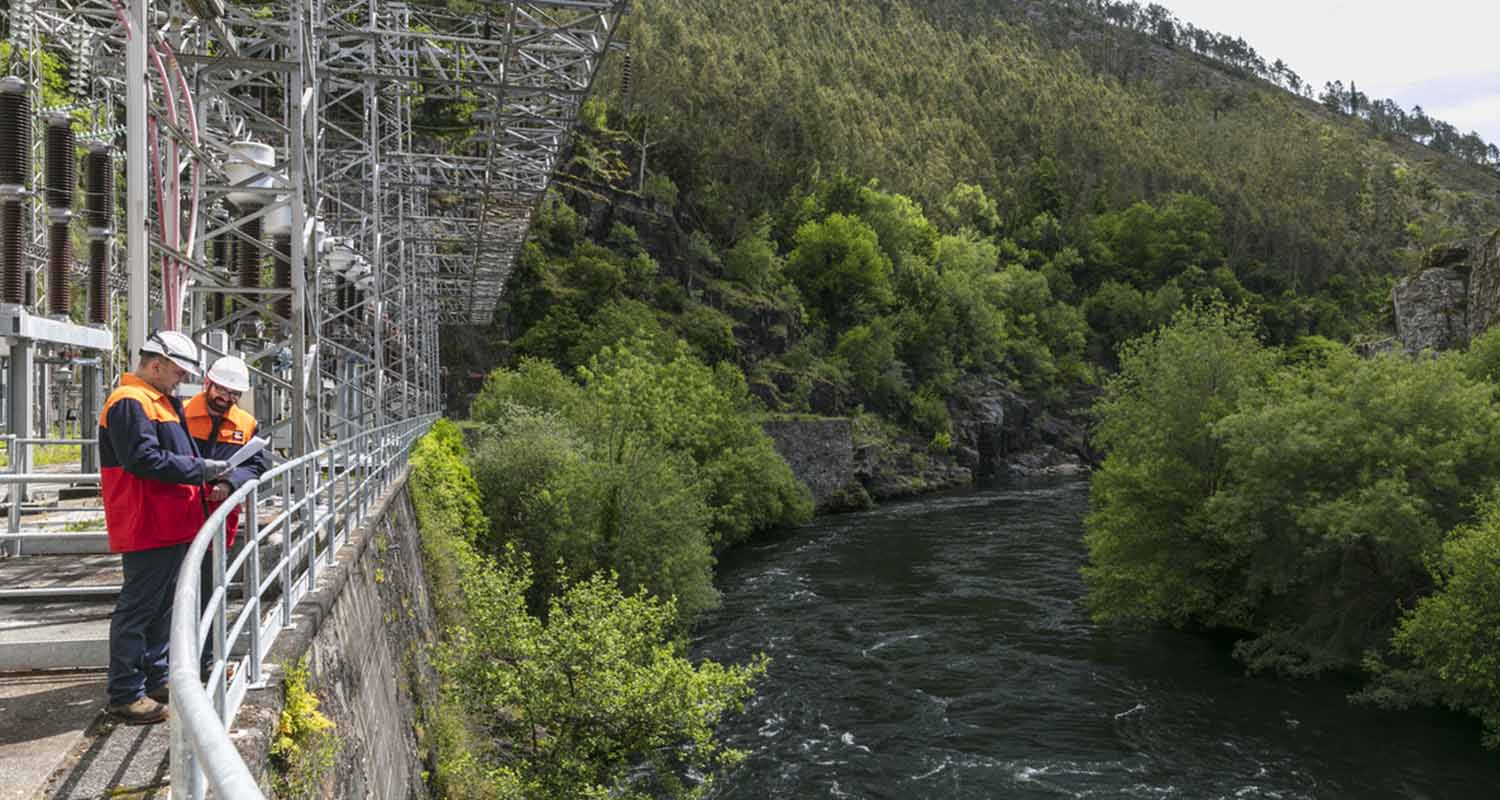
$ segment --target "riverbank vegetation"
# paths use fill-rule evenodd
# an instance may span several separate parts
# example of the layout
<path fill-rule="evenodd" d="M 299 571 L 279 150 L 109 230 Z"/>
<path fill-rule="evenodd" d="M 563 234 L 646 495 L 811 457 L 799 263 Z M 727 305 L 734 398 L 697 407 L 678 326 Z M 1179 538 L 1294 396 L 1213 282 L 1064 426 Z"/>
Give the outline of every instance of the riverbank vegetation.
<path fill-rule="evenodd" d="M 1491 343 L 1442 359 L 1356 358 L 1348 345 L 1391 335 L 1390 289 L 1436 244 L 1478 235 L 1500 215 L 1500 184 L 1488 149 L 1462 161 L 1440 151 L 1461 139 L 1425 136 L 1417 119 L 1385 127 L 1350 87 L 1325 104 L 1305 96 L 1287 65 L 1267 65 L 1241 42 L 1162 18 L 1144 28 L 1130 4 L 1057 2 L 736 3 L 725 0 L 662 0 L 638 7 L 621 32 L 629 57 L 608 59 L 553 190 L 540 207 L 490 328 L 443 331 L 451 410 L 470 409 L 481 427 L 471 460 L 486 520 L 472 542 L 487 559 L 530 556 L 527 609 L 542 619 L 569 576 L 617 575 L 617 589 L 674 598 L 679 625 L 715 604 L 711 565 L 720 549 L 807 516 L 807 501 L 753 423 L 764 412 L 856 416 L 907 453 L 952 460 L 978 450 L 976 427 L 955 418 L 970 396 L 1025 398 L 1027 413 L 1079 414 L 1103 388 L 1095 447 L 1111 454 L 1096 482 L 1089 576 L 1095 613 L 1111 622 L 1233 628 L 1247 633 L 1237 652 L 1253 667 L 1294 675 L 1365 667 L 1375 676 L 1369 699 L 1484 708 L 1481 686 L 1446 682 L 1470 651 L 1439 649 L 1444 593 L 1475 585 L 1455 530 L 1477 538 L 1496 455 Z"/>
<path fill-rule="evenodd" d="M 1474 713 L 1486 721 L 1492 745 L 1500 742 L 1500 688 L 1493 667 L 1500 650 L 1488 630 L 1500 620 L 1492 597 L 1500 596 L 1500 563 L 1485 544 L 1494 539 L 1500 474 L 1500 401 L 1494 380 L 1500 331 L 1491 331 L 1466 351 L 1414 359 L 1395 351 L 1365 359 L 1326 339 L 1287 348 L 1268 347 L 1259 338 L 1252 318 L 1221 304 L 1179 311 L 1172 324 L 1128 344 L 1097 408 L 1099 442 L 1109 453 L 1093 481 L 1093 510 L 1087 521 L 1089 603 L 1098 619 L 1115 624 L 1162 624 L 1243 631 L 1235 653 L 1252 669 L 1295 675 L 1365 669 L 1373 679 L 1361 698 L 1391 706 L 1434 702 Z"/>
<path fill-rule="evenodd" d="M 735 667 L 687 660 L 675 605 L 642 589 L 623 593 L 607 571 L 575 578 L 558 571 L 541 615 L 530 610 L 538 599 L 530 559 L 512 545 L 493 557 L 481 551 L 491 526 L 483 517 L 479 487 L 468 467 L 460 434 L 454 424 L 442 420 L 413 448 L 411 479 L 428 578 L 443 635 L 436 658 L 441 680 L 437 710 L 423 722 L 435 754 L 434 788 L 442 798 L 548 798 L 696 798 L 706 793 L 715 772 L 736 762 L 742 754 L 719 745 L 712 733 L 720 716 L 743 705 L 754 679 L 766 669 L 763 657 Z"/>

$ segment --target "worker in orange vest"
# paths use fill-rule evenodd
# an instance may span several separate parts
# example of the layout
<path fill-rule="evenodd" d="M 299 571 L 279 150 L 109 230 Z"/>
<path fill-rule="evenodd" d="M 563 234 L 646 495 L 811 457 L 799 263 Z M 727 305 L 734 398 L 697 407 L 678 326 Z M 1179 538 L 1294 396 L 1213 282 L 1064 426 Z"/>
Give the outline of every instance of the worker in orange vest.
<path fill-rule="evenodd" d="M 153 333 L 140 350 L 138 367 L 125 375 L 108 398 L 99 417 L 100 484 L 111 552 L 121 553 L 124 580 L 110 624 L 109 713 L 128 724 L 153 724 L 167 717 L 167 661 L 172 603 L 178 570 L 191 541 L 203 522 L 203 486 L 220 478 L 229 469 L 226 461 L 202 457 L 186 426 L 183 404 L 173 393 L 185 378 L 199 374 L 198 348 L 189 337 L 173 330 Z"/>

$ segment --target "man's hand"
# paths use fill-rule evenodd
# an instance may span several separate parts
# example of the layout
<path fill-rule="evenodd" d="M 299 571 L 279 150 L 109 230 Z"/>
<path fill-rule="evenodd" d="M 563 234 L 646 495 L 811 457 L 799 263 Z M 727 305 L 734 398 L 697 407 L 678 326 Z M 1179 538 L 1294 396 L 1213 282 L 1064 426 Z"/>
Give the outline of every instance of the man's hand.
<path fill-rule="evenodd" d="M 203 479 L 205 483 L 210 482 L 225 475 L 229 470 L 229 466 L 227 461 L 208 459 L 204 459 L 203 468 Z"/>
<path fill-rule="evenodd" d="M 229 484 L 222 482 L 211 485 L 207 499 L 210 502 L 219 503 L 224 501 L 231 493 Z"/>

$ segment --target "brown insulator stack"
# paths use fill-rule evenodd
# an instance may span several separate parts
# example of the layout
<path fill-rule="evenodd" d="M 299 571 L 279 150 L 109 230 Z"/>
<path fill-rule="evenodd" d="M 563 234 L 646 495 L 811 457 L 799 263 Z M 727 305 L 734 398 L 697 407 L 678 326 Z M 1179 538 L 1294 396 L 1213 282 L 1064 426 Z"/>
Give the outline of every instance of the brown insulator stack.
<path fill-rule="evenodd" d="M 109 321 L 109 295 L 111 260 L 111 241 L 114 219 L 114 165 L 110 146 L 101 142 L 90 143 L 84 162 L 85 181 L 84 214 L 89 238 L 88 273 L 88 323 L 95 325 L 106 325 Z"/>
<path fill-rule="evenodd" d="M 228 275 L 232 273 L 234 265 L 234 250 L 232 240 L 227 236 L 221 236 L 212 240 L 211 247 L 212 264 L 223 274 Z M 221 292 L 216 292 L 210 295 L 210 311 L 211 321 L 217 322 L 224 319 L 226 315 L 226 296 Z"/>
<path fill-rule="evenodd" d="M 262 251 L 258 244 L 262 238 L 263 218 L 259 217 L 245 221 L 240 227 L 241 235 L 251 241 L 238 241 L 234 251 L 240 289 L 258 289 L 261 283 Z M 252 292 L 242 295 L 242 301 L 247 307 L 258 300 L 258 296 Z M 258 209 L 248 209 L 246 213 L 253 213 Z"/>
<path fill-rule="evenodd" d="M 0 285 L 0 302 L 11 304 L 21 304 L 27 301 L 26 291 L 29 272 L 24 262 L 23 254 L 24 232 L 24 217 L 22 205 L 18 200 L 0 200 L 0 276 L 4 277 Z"/>
<path fill-rule="evenodd" d="M 66 217 L 52 219 L 48 231 L 47 314 L 58 317 L 65 317 L 70 314 L 71 296 L 71 284 L 70 275 L 72 266 L 71 235 L 70 219 Z"/>
<path fill-rule="evenodd" d="M 113 229 L 114 216 L 114 192 L 115 180 L 112 154 L 108 146 L 101 143 L 92 144 L 85 160 L 85 209 L 86 223 L 90 229 L 107 232 Z"/>
<path fill-rule="evenodd" d="M 44 195 L 47 207 L 54 210 L 68 210 L 72 208 L 76 181 L 76 143 L 70 120 L 66 115 L 54 115 L 49 121 L 46 132 L 45 149 L 46 183 Z"/>
<path fill-rule="evenodd" d="M 24 259 L 24 244 L 26 237 L 26 216 L 22 194 L 30 183 L 31 163 L 31 103 L 27 85 L 17 77 L 0 78 L 0 301 L 12 304 L 29 304 L 27 285 L 30 275 Z"/>
<path fill-rule="evenodd" d="M 274 271 L 274 285 L 276 289 L 290 291 L 292 287 L 291 234 L 276 234 L 273 238 L 273 248 L 275 252 Z M 275 313 L 290 323 L 292 313 L 292 299 L 289 293 L 277 298 L 274 304 Z"/>
<path fill-rule="evenodd" d="M 56 317 L 70 317 L 72 273 L 71 229 L 72 209 L 76 180 L 76 143 L 70 119 L 66 114 L 53 114 L 48 119 L 45 141 L 45 177 L 44 198 L 49 210 L 47 278 L 47 314 Z"/>
<path fill-rule="evenodd" d="M 30 185 L 31 169 L 32 116 L 30 95 L 25 82 L 13 76 L 0 79 L 0 186 L 7 185 L 25 187 Z"/>
<path fill-rule="evenodd" d="M 621 64 L 620 91 L 621 98 L 627 101 L 630 99 L 631 95 L 633 80 L 633 61 L 632 52 L 628 49 L 624 52 Z"/>
<path fill-rule="evenodd" d="M 88 285 L 89 323 L 95 325 L 107 325 L 109 321 L 109 283 L 110 261 L 110 241 L 106 238 L 91 238 L 89 244 L 89 274 Z"/>

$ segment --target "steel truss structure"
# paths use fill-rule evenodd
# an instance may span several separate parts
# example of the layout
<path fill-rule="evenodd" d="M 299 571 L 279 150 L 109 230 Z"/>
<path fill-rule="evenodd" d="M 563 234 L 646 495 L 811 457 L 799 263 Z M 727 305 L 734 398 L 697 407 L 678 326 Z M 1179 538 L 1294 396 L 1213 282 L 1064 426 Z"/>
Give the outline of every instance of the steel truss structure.
<path fill-rule="evenodd" d="M 629 0 L 270 0 L 260 3 L 226 3 L 221 0 L 10 0 L 8 32 L 13 72 L 21 64 L 35 110 L 72 111 L 78 138 L 114 143 L 125 176 L 122 209 L 111 234 L 113 318 L 124 322 L 110 373 L 122 371 L 151 326 L 187 330 L 212 355 L 240 353 L 252 368 L 254 395 L 245 401 L 290 457 L 396 420 L 440 411 L 439 325 L 486 325 Z M 27 257 L 42 273 L 46 208 L 35 201 Z M 55 91 L 42 91 L 50 75 L 67 75 L 69 108 L 56 108 Z"/>

